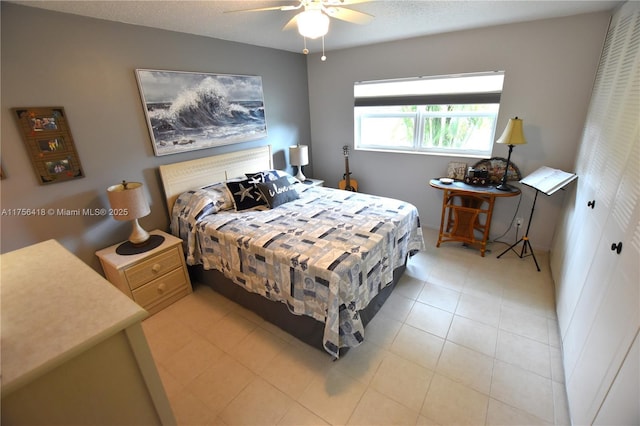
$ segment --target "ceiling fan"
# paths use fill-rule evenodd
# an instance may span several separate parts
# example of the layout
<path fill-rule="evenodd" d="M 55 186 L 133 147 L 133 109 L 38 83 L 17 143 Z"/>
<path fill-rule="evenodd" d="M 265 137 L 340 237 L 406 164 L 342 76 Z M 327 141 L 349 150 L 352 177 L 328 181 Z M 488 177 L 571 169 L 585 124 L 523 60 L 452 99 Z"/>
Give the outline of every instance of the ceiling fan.
<path fill-rule="evenodd" d="M 309 52 L 306 46 L 306 38 L 316 39 L 322 36 L 323 40 L 323 52 L 322 61 L 326 60 L 324 53 L 324 37 L 327 33 L 329 28 L 330 18 L 334 18 L 340 20 L 361 25 L 369 23 L 374 17 L 369 14 L 344 7 L 349 5 L 368 2 L 372 0 L 298 0 L 298 4 L 229 11 L 225 13 L 238 12 L 249 12 L 272 11 L 278 10 L 287 12 L 297 10 L 302 10 L 291 18 L 283 28 L 283 30 L 288 30 L 297 27 L 298 31 L 305 39 L 305 46 L 302 53 L 308 54 Z"/>

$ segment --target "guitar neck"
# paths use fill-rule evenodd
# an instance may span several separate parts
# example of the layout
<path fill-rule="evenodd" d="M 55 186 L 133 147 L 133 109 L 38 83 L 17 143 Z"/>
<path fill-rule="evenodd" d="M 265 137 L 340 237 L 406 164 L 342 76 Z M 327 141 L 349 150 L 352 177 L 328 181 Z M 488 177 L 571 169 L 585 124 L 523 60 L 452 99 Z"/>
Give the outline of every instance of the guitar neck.
<path fill-rule="evenodd" d="M 346 186 L 349 187 L 350 185 L 350 176 L 349 165 L 348 156 L 345 156 L 345 178 Z"/>

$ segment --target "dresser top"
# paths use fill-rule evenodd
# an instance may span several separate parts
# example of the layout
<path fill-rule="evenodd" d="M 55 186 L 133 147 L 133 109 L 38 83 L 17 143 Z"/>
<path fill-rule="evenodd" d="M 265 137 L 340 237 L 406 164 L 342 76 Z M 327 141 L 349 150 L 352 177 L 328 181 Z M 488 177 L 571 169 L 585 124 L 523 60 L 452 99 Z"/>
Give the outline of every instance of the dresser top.
<path fill-rule="evenodd" d="M 0 292 L 1 302 L 2 392 L 6 394 L 63 363 L 99 342 L 140 321 L 147 316 L 147 312 L 119 291 L 100 275 L 53 239 L 27 247 L 0 256 L 1 272 Z"/>

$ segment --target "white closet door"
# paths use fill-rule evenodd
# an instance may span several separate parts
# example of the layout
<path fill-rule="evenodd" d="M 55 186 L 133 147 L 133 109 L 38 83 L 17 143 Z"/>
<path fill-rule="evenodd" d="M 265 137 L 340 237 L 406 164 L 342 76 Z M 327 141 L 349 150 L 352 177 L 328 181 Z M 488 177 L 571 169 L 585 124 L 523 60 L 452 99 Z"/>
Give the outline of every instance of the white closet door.
<path fill-rule="evenodd" d="M 600 184 L 589 189 L 585 184 L 582 189 L 586 195 L 578 193 L 575 220 L 583 230 L 576 238 L 572 250 L 576 251 L 568 263 L 570 270 L 576 269 L 565 281 L 565 292 L 576 291 L 575 286 L 581 286 L 580 292 L 564 298 L 562 307 L 564 319 L 561 324 L 566 375 L 570 376 L 583 347 L 586 337 L 595 318 L 595 313 L 606 290 L 603 284 L 607 279 L 611 266 L 602 253 L 616 236 L 628 232 L 631 225 L 629 216 L 637 203 L 638 173 L 640 163 L 637 159 L 638 136 L 638 125 L 640 114 L 640 20 L 637 13 L 632 21 L 633 15 L 626 16 L 615 28 L 614 36 L 627 53 L 623 55 L 615 55 L 618 72 L 615 76 L 615 84 L 608 88 L 616 95 L 611 99 L 623 107 L 610 105 L 617 113 L 609 118 L 607 140 L 598 141 L 602 147 L 597 155 L 606 157 L 601 163 L 603 170 L 589 170 L 591 180 L 601 180 Z M 613 213 L 618 216 L 616 230 L 603 228 Z M 585 199 L 593 195 L 596 204 L 594 209 L 587 208 Z M 571 312 L 570 318 L 566 318 L 566 312 Z"/>
<path fill-rule="evenodd" d="M 634 86 L 633 80 L 637 81 L 637 66 L 640 32 L 636 13 L 620 13 L 614 18 L 608 32 L 595 83 L 576 168 L 578 176 L 576 199 L 570 227 L 567 233 L 571 253 L 566 253 L 563 268 L 557 280 L 561 283 L 557 291 L 557 309 L 560 329 L 570 361 L 576 349 L 575 336 L 568 335 L 572 322 L 584 320 L 580 317 L 574 319 L 575 309 L 585 297 L 588 304 L 592 297 L 590 293 L 599 289 L 587 289 L 583 287 L 590 270 L 591 262 L 604 225 L 611 210 L 614 196 L 632 145 L 629 136 L 634 131 L 628 127 L 638 121 L 637 107 L 633 108 Z M 591 208 L 587 205 L 594 202 L 595 206 Z M 591 309 L 587 304 L 583 309 Z"/>
<path fill-rule="evenodd" d="M 611 146 L 608 142 L 610 136 L 611 118 L 619 109 L 619 99 L 614 98 L 614 93 L 621 93 L 615 86 L 622 84 L 618 74 L 621 61 L 625 58 L 621 47 L 625 44 L 623 37 L 627 30 L 613 21 L 608 31 L 595 81 L 589 110 L 583 133 L 576 169 L 578 176 L 576 198 L 571 226 L 568 232 L 568 241 L 573 243 L 568 249 L 572 253 L 567 253 L 559 279 L 563 283 L 557 294 L 557 306 L 560 331 L 564 340 L 584 283 L 589 271 L 590 261 L 594 254 L 602 229 L 615 188 L 608 188 L 615 179 L 612 175 L 621 170 L 623 163 L 617 167 L 613 166 L 625 157 L 620 155 L 611 156 L 608 151 Z M 595 206 L 591 208 L 587 205 L 594 202 Z M 572 343 L 568 342 L 570 352 Z"/>
<path fill-rule="evenodd" d="M 581 327 L 573 328 L 585 333 L 585 338 L 574 369 L 567 377 L 567 387 L 574 424 L 592 424 L 606 395 L 640 328 L 640 270 L 638 263 L 640 256 L 640 188 L 637 184 L 639 178 L 638 167 L 640 163 L 640 145 L 637 138 L 632 152 L 628 159 L 627 166 L 615 196 L 612 210 L 608 219 L 591 268 L 585 288 L 599 290 L 593 292 L 591 302 L 592 311 L 581 310 L 576 313 L 583 322 Z M 617 254 L 617 246 L 621 243 L 621 252 Z M 626 410 L 635 409 L 634 405 Z M 616 250 L 611 249 L 615 244 Z"/>
<path fill-rule="evenodd" d="M 576 170 L 579 177 L 574 205 L 568 215 L 569 228 L 563 237 L 567 250 L 557 285 L 557 309 L 562 338 L 566 383 L 570 410 L 574 424 L 589 424 L 614 418 L 612 407 L 616 407 L 618 418 L 637 418 L 638 399 L 620 398 L 620 389 L 640 389 L 639 376 L 621 379 L 622 363 L 638 361 L 632 348 L 640 327 L 640 119 L 640 2 L 627 2 L 614 16 L 607 37 L 595 85 Z M 589 209 L 586 203 L 595 200 L 595 208 Z M 633 368 L 624 367 L 624 371 L 634 372 Z M 623 249 L 617 253 L 619 243 Z"/>

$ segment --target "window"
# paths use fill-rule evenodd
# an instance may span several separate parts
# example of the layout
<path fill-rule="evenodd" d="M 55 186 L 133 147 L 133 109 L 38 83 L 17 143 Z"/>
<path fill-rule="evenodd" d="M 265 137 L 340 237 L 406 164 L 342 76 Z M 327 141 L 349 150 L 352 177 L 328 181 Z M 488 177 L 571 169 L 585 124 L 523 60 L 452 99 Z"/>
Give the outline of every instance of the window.
<path fill-rule="evenodd" d="M 354 85 L 355 149 L 423 153 L 475 157 L 487 157 L 491 155 L 504 76 L 504 71 L 394 80 L 359 82 Z"/>

